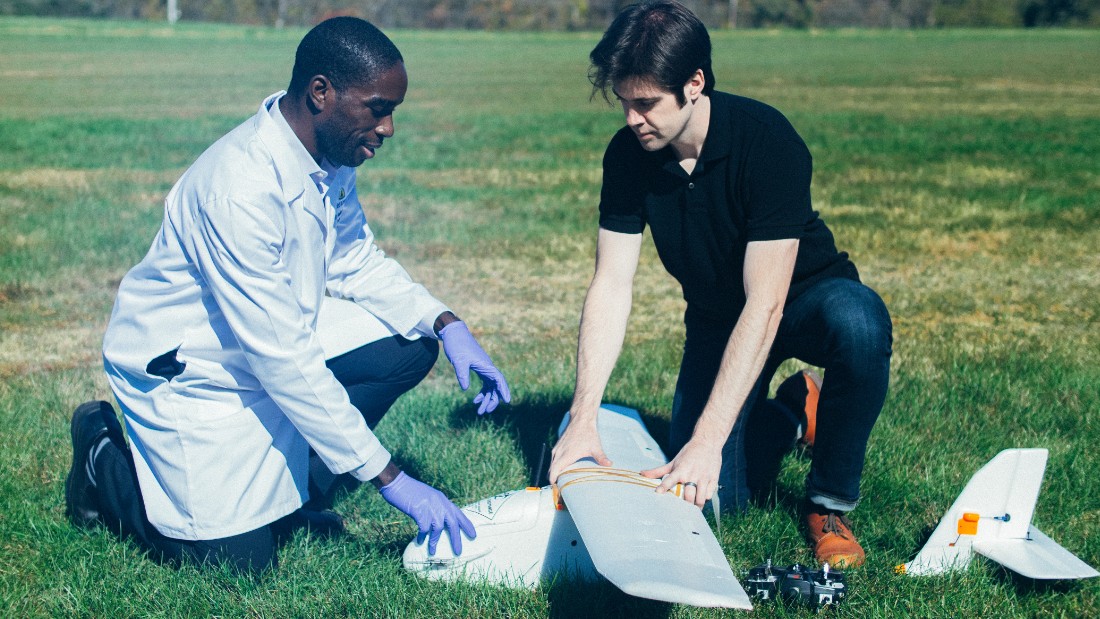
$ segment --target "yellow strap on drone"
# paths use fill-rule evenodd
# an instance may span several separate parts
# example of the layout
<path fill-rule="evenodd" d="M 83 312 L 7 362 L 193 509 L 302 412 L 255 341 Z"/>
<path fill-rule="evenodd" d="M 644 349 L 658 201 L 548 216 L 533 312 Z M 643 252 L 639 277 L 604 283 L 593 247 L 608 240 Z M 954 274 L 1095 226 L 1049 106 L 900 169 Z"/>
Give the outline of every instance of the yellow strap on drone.
<path fill-rule="evenodd" d="M 603 482 L 612 483 L 624 483 L 651 488 L 660 486 L 661 480 L 646 477 L 635 471 L 608 467 L 579 467 L 565 471 L 561 475 L 579 474 L 578 476 L 556 486 L 558 494 L 564 488 L 577 483 Z M 682 484 L 678 484 L 671 490 L 678 498 L 682 493 Z"/>

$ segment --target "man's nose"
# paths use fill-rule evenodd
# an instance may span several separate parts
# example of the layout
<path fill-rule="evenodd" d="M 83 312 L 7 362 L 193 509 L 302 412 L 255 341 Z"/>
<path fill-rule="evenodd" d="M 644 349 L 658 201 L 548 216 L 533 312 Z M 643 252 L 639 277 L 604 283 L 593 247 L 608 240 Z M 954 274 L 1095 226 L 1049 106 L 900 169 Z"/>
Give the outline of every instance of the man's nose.
<path fill-rule="evenodd" d="M 382 119 L 380 123 L 376 129 L 376 133 L 385 137 L 389 137 L 393 136 L 395 131 L 394 126 L 393 117 L 392 114 Z"/>
<path fill-rule="evenodd" d="M 644 123 L 645 121 L 644 117 L 631 107 L 626 107 L 624 110 L 626 122 L 627 126 L 638 126 Z"/>

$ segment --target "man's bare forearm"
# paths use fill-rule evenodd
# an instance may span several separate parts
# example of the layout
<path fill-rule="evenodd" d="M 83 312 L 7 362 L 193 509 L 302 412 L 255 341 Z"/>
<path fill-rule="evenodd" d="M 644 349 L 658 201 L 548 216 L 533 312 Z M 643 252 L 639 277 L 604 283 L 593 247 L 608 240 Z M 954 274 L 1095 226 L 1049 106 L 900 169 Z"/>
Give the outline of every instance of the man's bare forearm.
<path fill-rule="evenodd" d="M 782 307 L 766 306 L 752 308 L 747 306 L 741 315 L 728 341 L 714 386 L 693 433 L 692 440 L 698 440 L 713 445 L 722 445 L 730 433 L 743 407 L 765 364 L 782 316 Z"/>
<path fill-rule="evenodd" d="M 641 243 L 641 235 L 627 235 L 600 229 L 597 246 L 596 268 L 584 302 L 578 336 L 576 383 L 571 411 L 573 418 L 583 421 L 590 416 L 593 422 L 607 384 L 621 351 L 631 310 L 633 279 L 637 267 Z"/>
<path fill-rule="evenodd" d="M 798 248 L 798 240 L 750 243 L 746 253 L 744 280 L 747 302 L 729 338 L 712 391 L 696 425 L 692 439 L 712 446 L 723 444 L 729 435 L 765 364 L 780 323 Z"/>
<path fill-rule="evenodd" d="M 622 348 L 631 307 L 632 287 L 628 284 L 609 285 L 594 277 L 584 303 L 579 331 L 577 355 L 577 373 L 571 413 L 575 419 L 593 415 L 598 408 L 604 391 Z"/>

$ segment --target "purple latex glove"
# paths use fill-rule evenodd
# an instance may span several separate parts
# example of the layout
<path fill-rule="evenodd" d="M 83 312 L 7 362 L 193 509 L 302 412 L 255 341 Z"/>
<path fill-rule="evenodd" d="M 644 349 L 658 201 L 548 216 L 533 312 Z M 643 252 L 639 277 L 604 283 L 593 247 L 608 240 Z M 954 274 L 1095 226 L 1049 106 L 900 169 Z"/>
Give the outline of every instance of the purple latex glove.
<path fill-rule="evenodd" d="M 472 523 L 461 510 L 457 507 L 440 491 L 401 472 L 394 480 L 380 489 L 382 497 L 392 505 L 412 518 L 416 523 L 419 530 L 417 541 L 422 542 L 428 536 L 428 554 L 433 556 L 444 527 L 448 531 L 454 555 L 459 556 L 462 550 L 461 530 L 470 539 L 476 538 L 476 532 Z"/>
<path fill-rule="evenodd" d="M 468 390 L 470 383 L 469 372 L 471 368 L 482 380 L 482 389 L 474 399 L 472 403 L 480 405 L 477 411 L 479 415 L 492 412 L 498 405 L 500 401 L 510 402 L 510 390 L 501 372 L 495 367 L 490 358 L 480 346 L 462 321 L 456 321 L 447 325 L 438 332 L 442 341 L 445 354 L 454 367 L 458 382 L 463 391 Z"/>

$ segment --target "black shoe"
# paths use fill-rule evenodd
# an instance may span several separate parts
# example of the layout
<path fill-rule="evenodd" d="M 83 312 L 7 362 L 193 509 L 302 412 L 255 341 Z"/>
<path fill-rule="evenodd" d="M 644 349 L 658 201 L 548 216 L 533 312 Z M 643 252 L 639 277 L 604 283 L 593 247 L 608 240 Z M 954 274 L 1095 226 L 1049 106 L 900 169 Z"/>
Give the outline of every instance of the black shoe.
<path fill-rule="evenodd" d="M 330 510 L 314 511 L 303 509 L 299 509 L 291 515 L 296 522 L 297 526 L 308 530 L 312 536 L 323 538 L 329 538 L 343 535 L 346 531 L 343 518 L 338 514 Z"/>
<path fill-rule="evenodd" d="M 92 527 L 99 520 L 99 508 L 96 490 L 89 472 L 89 457 L 91 448 L 102 439 L 111 435 L 122 436 L 121 426 L 112 406 L 106 401 L 90 401 L 80 405 L 74 412 L 71 423 L 71 434 L 73 446 L 73 455 L 72 464 L 65 483 L 66 515 L 74 525 L 81 527 Z"/>
<path fill-rule="evenodd" d="M 318 511 L 301 508 L 272 524 L 273 530 L 277 539 L 281 543 L 289 539 L 296 531 L 305 529 L 313 538 L 328 539 L 337 537 L 346 533 L 344 521 L 340 515 L 330 510 L 324 510 Z"/>

